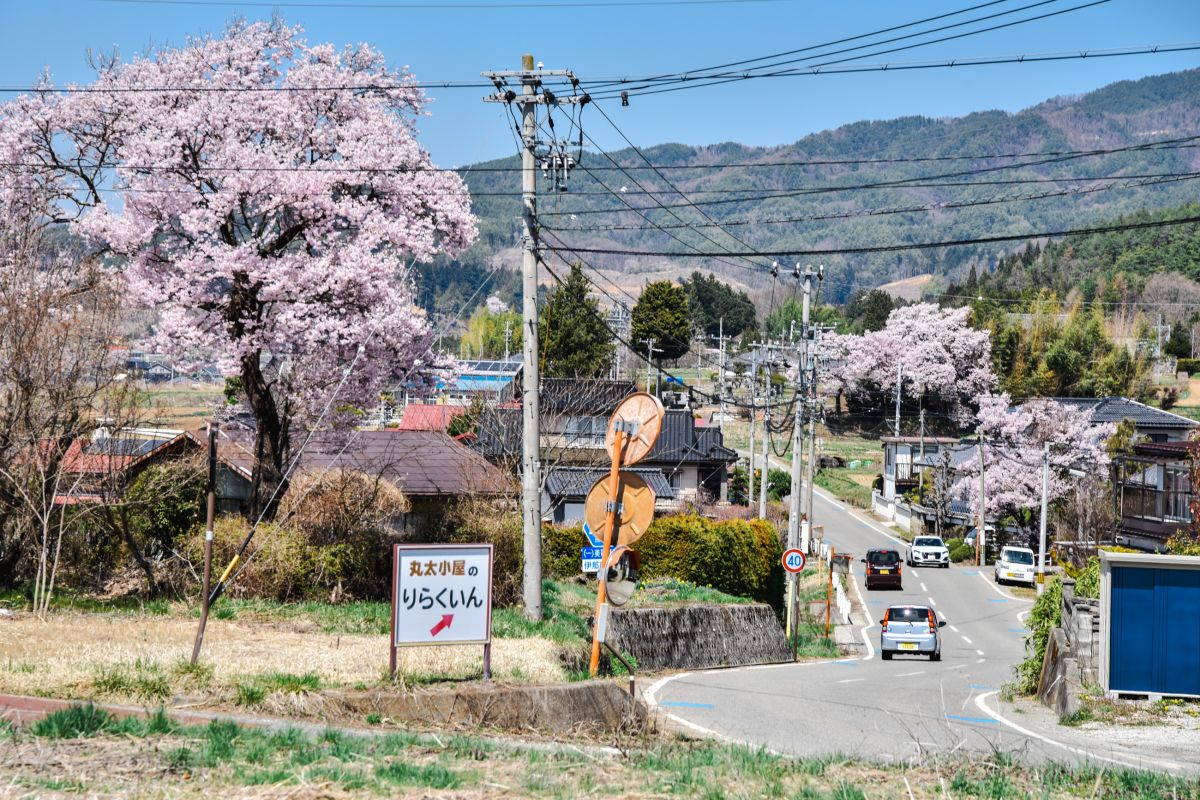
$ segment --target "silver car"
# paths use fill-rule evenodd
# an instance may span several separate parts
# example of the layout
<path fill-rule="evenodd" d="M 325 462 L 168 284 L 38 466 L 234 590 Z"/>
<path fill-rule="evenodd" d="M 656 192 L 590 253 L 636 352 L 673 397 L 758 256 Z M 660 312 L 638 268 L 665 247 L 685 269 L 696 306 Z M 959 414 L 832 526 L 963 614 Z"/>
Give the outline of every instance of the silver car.
<path fill-rule="evenodd" d="M 881 627 L 880 649 L 882 660 L 891 660 L 894 654 L 928 655 L 931 661 L 941 661 L 939 629 L 946 624 L 944 620 L 939 620 L 931 607 L 914 605 L 897 605 L 889 607 L 880 623 Z"/>

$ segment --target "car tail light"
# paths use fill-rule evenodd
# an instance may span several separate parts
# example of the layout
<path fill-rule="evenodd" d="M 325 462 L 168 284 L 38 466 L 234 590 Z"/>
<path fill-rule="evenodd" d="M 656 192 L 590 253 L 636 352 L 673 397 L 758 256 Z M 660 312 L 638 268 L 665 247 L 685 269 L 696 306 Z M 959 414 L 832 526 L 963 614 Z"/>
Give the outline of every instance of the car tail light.
<path fill-rule="evenodd" d="M 881 631 L 886 632 L 888 625 L 890 617 L 890 610 L 885 610 L 885 614 L 883 619 L 881 622 Z"/>
<path fill-rule="evenodd" d="M 936 630 L 936 622 L 934 614 L 931 608 L 928 612 L 928 621 L 930 629 L 930 633 L 934 633 Z"/>

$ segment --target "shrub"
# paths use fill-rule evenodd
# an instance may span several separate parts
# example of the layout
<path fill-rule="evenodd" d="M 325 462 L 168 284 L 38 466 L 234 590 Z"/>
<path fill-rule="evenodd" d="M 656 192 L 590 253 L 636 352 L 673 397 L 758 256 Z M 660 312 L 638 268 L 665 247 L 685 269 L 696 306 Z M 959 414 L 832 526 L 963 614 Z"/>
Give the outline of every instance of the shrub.
<path fill-rule="evenodd" d="M 1200 556 L 1200 539 L 1182 532 L 1180 532 L 1169 538 L 1167 542 L 1167 549 L 1170 554 L 1175 555 L 1181 555 Z"/>
<path fill-rule="evenodd" d="M 580 574 L 580 548 L 589 545 L 580 526 L 543 526 L 543 545 L 542 549 L 543 571 L 547 577 L 562 579 Z"/>
<path fill-rule="evenodd" d="M 1177 360 L 1176 370 L 1179 372 L 1185 372 L 1190 375 L 1200 371 L 1200 359 L 1186 358 L 1181 358 Z"/>
<path fill-rule="evenodd" d="M 498 500 L 470 497 L 465 497 L 455 502 L 447 511 L 438 530 L 427 532 L 420 538 L 426 541 L 457 543 L 489 543 L 493 545 L 493 601 L 496 606 L 509 606 L 520 602 L 522 598 L 523 543 L 521 518 L 510 500 Z M 575 557 L 577 566 L 579 554 L 577 549 Z"/>
<path fill-rule="evenodd" d="M 1052 632 L 1061 622 L 1062 602 L 1062 578 L 1056 575 L 1047 582 L 1044 593 L 1038 597 L 1029 615 L 1028 622 L 1029 633 L 1025 642 L 1027 658 L 1015 668 L 1017 679 L 1014 686 L 1015 690 L 1023 694 L 1034 694 L 1038 689 L 1047 643 Z"/>
<path fill-rule="evenodd" d="M 945 541 L 951 561 L 956 563 L 973 560 L 975 557 L 975 550 L 962 539 L 956 538 Z"/>
<path fill-rule="evenodd" d="M 1075 579 L 1075 593 L 1079 598 L 1099 598 L 1100 564 L 1098 557 L 1093 556 L 1088 558 L 1085 568 L 1079 572 Z"/>

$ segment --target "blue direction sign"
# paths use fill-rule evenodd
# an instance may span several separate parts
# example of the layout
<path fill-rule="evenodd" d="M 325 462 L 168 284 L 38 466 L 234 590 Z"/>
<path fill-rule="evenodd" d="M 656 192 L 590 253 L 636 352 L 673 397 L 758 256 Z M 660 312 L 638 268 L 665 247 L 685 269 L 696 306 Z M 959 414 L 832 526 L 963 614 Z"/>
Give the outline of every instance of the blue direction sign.
<path fill-rule="evenodd" d="M 602 556 L 602 546 L 595 547 L 582 547 L 581 552 L 582 572 L 587 573 L 598 573 L 600 569 L 600 564 Z"/>
<path fill-rule="evenodd" d="M 603 542 L 595 536 L 587 522 L 585 520 L 583 527 L 583 532 L 591 547 L 596 548 L 603 548 Z"/>

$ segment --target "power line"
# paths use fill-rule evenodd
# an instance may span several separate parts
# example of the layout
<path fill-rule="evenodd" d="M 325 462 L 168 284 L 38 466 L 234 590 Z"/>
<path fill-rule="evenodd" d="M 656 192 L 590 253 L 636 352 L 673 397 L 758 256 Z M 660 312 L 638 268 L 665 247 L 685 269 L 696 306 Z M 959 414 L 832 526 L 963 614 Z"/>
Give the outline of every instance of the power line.
<path fill-rule="evenodd" d="M 761 251 L 745 254 L 769 257 L 778 257 L 896 252 L 900 251 L 981 244 L 1034 239 L 1115 232 L 1138 229 L 1162 227 L 1200 222 L 1200 215 L 1174 219 L 1073 229 L 928 242 L 851 248 Z M 704 253 L 674 253 L 670 252 L 625 250 L 575 247 L 575 252 L 596 254 L 683 258 L 702 257 L 710 258 L 720 254 Z"/>
<path fill-rule="evenodd" d="M 1138 180 L 1121 184 L 1117 182 L 1099 186 L 1081 187 L 1049 193 L 1014 195 L 963 201 L 880 209 L 863 209 L 841 213 L 749 220 L 722 220 L 718 226 L 770 225 L 847 219 L 974 207 L 987 205 L 1026 202 L 1065 196 L 1075 196 L 1107 191 L 1116 191 L 1193 180 L 1200 177 L 1200 171 L 1169 178 Z M 672 229 L 683 226 L 665 223 L 653 226 L 630 225 L 588 226 L 558 227 L 554 226 L 543 226 L 548 230 L 560 232 L 608 232 L 649 230 L 653 228 Z M 695 223 L 694 227 L 711 227 L 703 223 Z"/>
<path fill-rule="evenodd" d="M 681 78 L 679 85 L 641 90 L 626 90 L 629 98 L 671 92 L 754 79 L 847 74 L 871 72 L 886 72 L 1008 64 L 1036 63 L 1186 52 L 1200 50 L 1200 41 L 1167 44 L 1134 46 L 1106 49 L 1079 49 L 1072 51 L 1063 51 L 975 57 L 959 57 L 916 62 L 891 62 L 871 64 L 855 64 L 824 67 L 799 68 L 775 73 L 748 73 L 718 80 L 706 81 L 695 78 Z M 608 96 L 617 96 L 621 93 L 613 90 Z"/>
<path fill-rule="evenodd" d="M 779 61 L 750 68 L 746 73 L 821 59 L 922 36 L 968 25 L 1054 3 L 1059 0 L 1038 0 L 1033 3 L 969 20 L 949 24 L 927 30 L 833 51 L 798 58 Z M 1072 7 L 978 29 L 873 52 L 810 65 L 810 69 L 822 68 L 877 55 L 884 55 L 967 37 L 1024 24 L 1104 4 L 1111 0 L 1092 0 L 1086 3 Z M 709 79 L 730 77 L 731 73 L 723 73 L 712 70 L 701 70 L 688 74 L 689 78 Z M 638 91 L 636 86 L 629 94 Z M 681 79 L 677 77 L 669 80 Z"/>
<path fill-rule="evenodd" d="M 744 5 L 766 3 L 785 3 L 793 0 L 581 0 L 577 2 L 505 2 L 493 3 L 471 2 L 429 3 L 357 2 L 338 3 L 330 2 L 265 2 L 250 0 L 93 0 L 97 2 L 148 5 L 229 6 L 239 7 L 365 9 L 450 10 L 527 9 L 559 9 L 627 7 L 731 5 Z"/>

